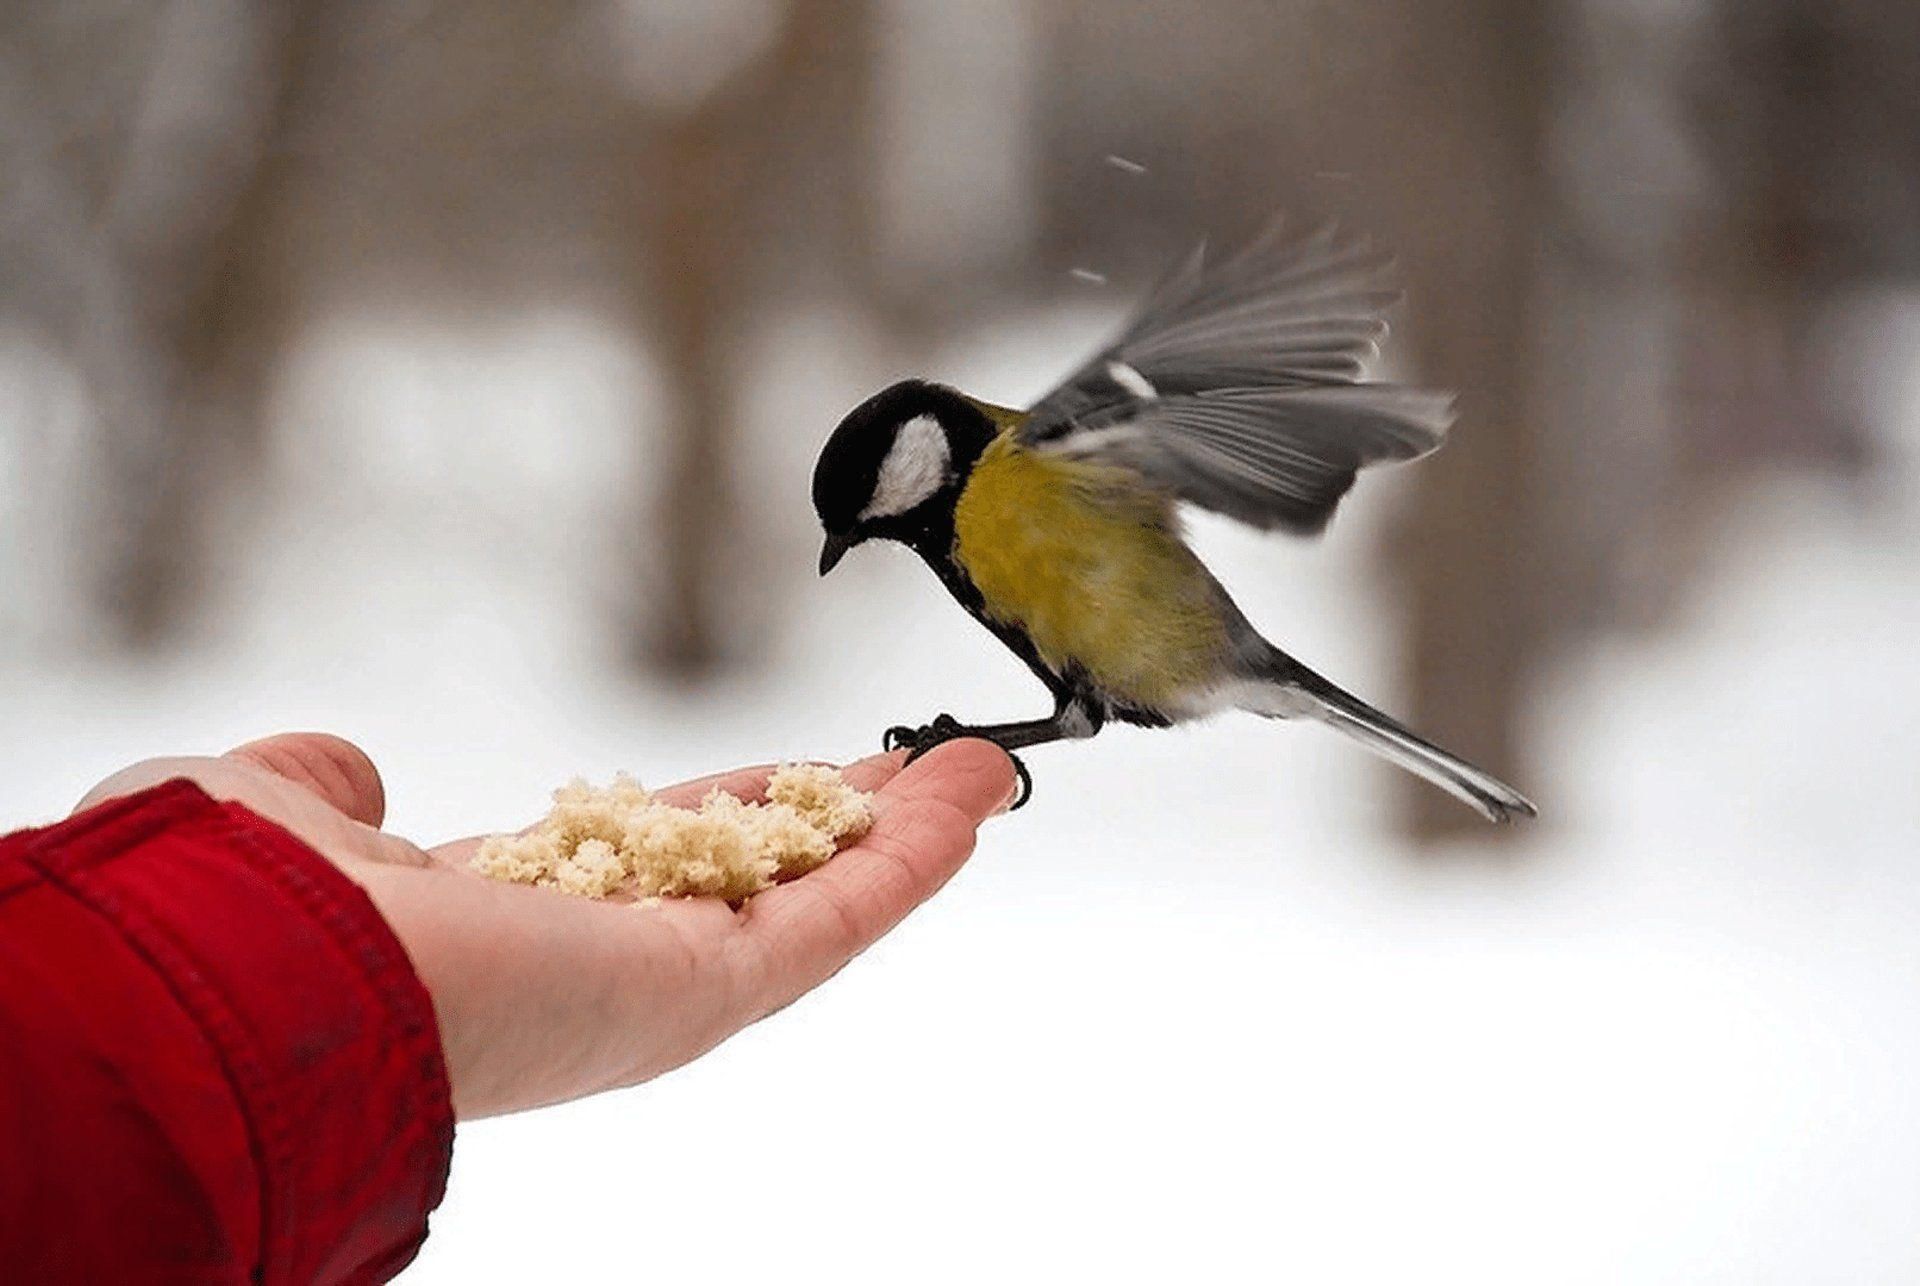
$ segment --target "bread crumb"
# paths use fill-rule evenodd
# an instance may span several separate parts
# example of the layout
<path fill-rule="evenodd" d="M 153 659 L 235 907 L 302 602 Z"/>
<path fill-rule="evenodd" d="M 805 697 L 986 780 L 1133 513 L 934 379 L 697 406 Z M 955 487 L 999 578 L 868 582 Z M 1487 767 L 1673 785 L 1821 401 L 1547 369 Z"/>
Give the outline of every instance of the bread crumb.
<path fill-rule="evenodd" d="M 840 840 L 863 836 L 872 824 L 870 797 L 848 785 L 837 769 L 820 764 L 791 764 L 782 766 L 770 776 L 767 794 L 770 803 L 786 805 L 794 810 L 811 826 Z"/>
<path fill-rule="evenodd" d="M 834 855 L 840 843 L 854 834 L 850 831 L 837 836 L 834 832 L 822 829 L 799 811 L 784 803 L 770 803 L 760 809 L 757 815 L 763 844 L 778 862 L 777 875 L 783 879 L 795 878 L 821 866 Z M 867 827 L 863 823 L 858 829 L 863 834 Z"/>
<path fill-rule="evenodd" d="M 532 884 L 551 883 L 557 866 L 562 859 L 561 846 L 553 836 L 537 832 L 523 835 L 495 835 L 484 840 L 471 864 L 475 870 L 491 878 L 512 882 Z"/>
<path fill-rule="evenodd" d="M 470 866 L 492 879 L 547 887 L 589 898 L 627 897 L 643 905 L 657 905 L 662 897 L 716 897 L 737 903 L 766 888 L 820 867 L 848 842 L 865 834 L 873 822 L 870 797 L 850 786 L 836 769 L 820 765 L 783 765 L 770 776 L 766 803 L 749 802 L 715 789 L 693 811 L 660 803 L 633 778 L 622 773 L 603 789 L 577 779 L 553 792 L 553 806 L 542 821 L 522 835 L 495 835 L 483 841 Z"/>
<path fill-rule="evenodd" d="M 627 873 L 625 864 L 618 851 L 607 840 L 589 839 L 580 844 L 571 855 L 559 863 L 554 873 L 553 885 L 563 891 L 581 896 L 605 898 L 626 882 Z"/>

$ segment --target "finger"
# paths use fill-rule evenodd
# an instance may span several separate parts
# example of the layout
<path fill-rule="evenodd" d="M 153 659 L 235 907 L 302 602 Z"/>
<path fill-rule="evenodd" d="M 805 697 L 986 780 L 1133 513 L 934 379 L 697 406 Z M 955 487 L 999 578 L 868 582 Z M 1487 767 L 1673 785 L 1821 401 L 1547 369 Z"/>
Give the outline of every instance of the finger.
<path fill-rule="evenodd" d="M 326 734 L 305 732 L 280 734 L 251 742 L 228 752 L 224 758 L 256 766 L 312 791 L 324 802 L 349 817 L 370 827 L 380 827 L 385 809 L 384 785 L 374 764 L 364 751 L 346 740 Z"/>
<path fill-rule="evenodd" d="M 174 756 L 145 760 L 113 773 L 86 792 L 73 808 L 75 815 L 112 799 L 139 792 L 166 781 L 177 779 L 191 780 L 214 793 L 206 781 L 210 773 L 217 777 L 223 765 L 217 760 L 205 757 Z"/>
<path fill-rule="evenodd" d="M 878 791 L 900 774 L 906 763 L 907 751 L 899 750 L 873 755 L 845 766 L 841 771 L 848 783 L 858 790 L 870 793 Z"/>
<path fill-rule="evenodd" d="M 677 807 L 695 807 L 715 788 L 749 801 L 763 800 L 768 779 L 777 765 L 768 764 L 723 772 L 664 787 L 654 793 L 658 801 Z"/>
<path fill-rule="evenodd" d="M 1017 786 L 1008 755 L 992 743 L 968 739 L 945 744 L 900 771 L 875 798 L 875 826 L 866 837 L 799 881 L 757 895 L 742 909 L 742 927 L 759 948 L 754 956 L 766 972 L 753 985 L 764 1008 L 778 1007 L 824 980 L 939 889 L 963 864 L 972 851 L 976 828 L 1010 801 Z"/>
<path fill-rule="evenodd" d="M 883 811 L 899 801 L 938 795 L 962 811 L 976 825 L 995 814 L 1013 799 L 1018 785 L 1009 754 L 992 742 L 971 737 L 945 743 L 897 772 L 879 791 L 877 804 Z M 904 751 L 863 760 L 863 764 L 904 757 Z"/>
<path fill-rule="evenodd" d="M 257 815 L 282 827 L 337 863 L 357 859 L 404 866 L 427 866 L 430 860 L 417 846 L 348 814 L 342 806 L 376 818 L 381 812 L 377 778 L 342 778 L 350 784 L 330 783 L 328 767 L 300 760 L 320 775 L 299 776 L 280 742 L 302 740 L 292 736 L 253 743 L 221 757 L 173 757 L 143 761 L 112 775 L 90 790 L 75 809 L 77 813 L 102 802 L 172 780 L 190 781 L 216 800 L 240 803 Z M 314 735 L 313 740 L 354 749 L 338 739 Z M 360 771 L 352 761 L 336 765 L 341 773 Z"/>
<path fill-rule="evenodd" d="M 768 779 L 778 766 L 769 764 L 734 770 L 662 788 L 655 795 L 660 801 L 678 807 L 695 807 L 715 788 L 749 801 L 764 801 Z M 875 755 L 846 766 L 840 770 L 847 781 L 857 789 L 870 793 L 877 790 L 898 773 L 905 759 L 905 751 Z"/>
<path fill-rule="evenodd" d="M 434 846 L 425 850 L 427 856 L 435 865 L 461 871 L 472 871 L 472 862 L 487 836 L 472 836 Z"/>

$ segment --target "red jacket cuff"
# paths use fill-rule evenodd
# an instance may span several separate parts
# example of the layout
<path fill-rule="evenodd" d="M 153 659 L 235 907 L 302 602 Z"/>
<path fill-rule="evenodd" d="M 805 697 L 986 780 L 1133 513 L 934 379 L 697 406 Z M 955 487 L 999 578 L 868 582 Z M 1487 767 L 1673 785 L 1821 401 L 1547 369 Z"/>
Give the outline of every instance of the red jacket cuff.
<path fill-rule="evenodd" d="M 0 840 L 0 958 L 60 979 L 67 994 L 49 1002 L 44 986 L 13 996 L 0 969 L 0 1022 L 23 1020 L 49 1061 L 70 1049 L 86 1072 L 67 1083 L 55 1064 L 43 1062 L 56 1084 L 31 1086 L 47 1111 L 72 1113 L 74 1128 L 55 1137 L 98 1143 L 110 1156 L 28 1156 L 28 1165 L 88 1167 L 80 1186 L 125 1185 L 125 1220 L 194 1195 L 184 1262 L 223 1269 L 202 1279 L 299 1283 L 383 1280 L 413 1258 L 444 1190 L 453 1134 L 450 1094 L 431 1002 L 398 941 L 361 888 L 291 834 L 237 805 L 217 803 L 189 782 L 175 781 L 102 806 L 52 828 Z M 113 1157 L 119 1128 L 139 1134 L 138 1156 L 162 1137 L 165 1175 L 129 1173 Z M 164 1229 L 137 1230 L 138 1255 L 171 1257 Z M 75 1264 L 95 1262 L 80 1242 L 54 1237 L 76 1250 Z M 102 1019 L 118 1005 L 128 1009 L 128 1022 Z M 10 985 L 34 987 L 30 970 Z M 0 1058 L 0 1093 L 9 1069 Z"/>

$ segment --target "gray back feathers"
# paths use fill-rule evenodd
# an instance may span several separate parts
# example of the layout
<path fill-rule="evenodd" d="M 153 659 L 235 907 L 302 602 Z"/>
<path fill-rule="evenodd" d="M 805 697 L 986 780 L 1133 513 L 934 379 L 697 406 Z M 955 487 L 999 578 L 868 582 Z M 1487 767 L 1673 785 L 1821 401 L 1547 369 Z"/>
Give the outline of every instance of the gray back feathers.
<path fill-rule="evenodd" d="M 1382 461 L 1411 459 L 1438 447 L 1452 418 L 1449 395 L 1358 380 L 1387 330 L 1380 314 L 1399 297 L 1384 284 L 1389 257 L 1329 228 L 1291 239 L 1277 221 L 1243 250 L 1214 266 L 1198 250 L 1157 288 L 1117 339 L 1034 407 L 1020 434 L 1032 448 L 1120 464 L 1174 496 L 1261 528 L 1313 533 L 1323 529 L 1360 468 Z"/>

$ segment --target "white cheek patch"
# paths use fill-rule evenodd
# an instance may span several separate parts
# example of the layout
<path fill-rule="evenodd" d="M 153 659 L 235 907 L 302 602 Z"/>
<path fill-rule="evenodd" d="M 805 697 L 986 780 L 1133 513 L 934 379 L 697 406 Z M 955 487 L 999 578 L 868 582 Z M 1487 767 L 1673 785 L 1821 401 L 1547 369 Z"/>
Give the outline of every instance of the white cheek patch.
<path fill-rule="evenodd" d="M 949 444 L 944 430 L 932 416 L 921 415 L 902 425 L 879 471 L 871 499 L 858 516 L 860 520 L 894 516 L 907 512 L 931 497 L 946 481 L 951 461 Z"/>

